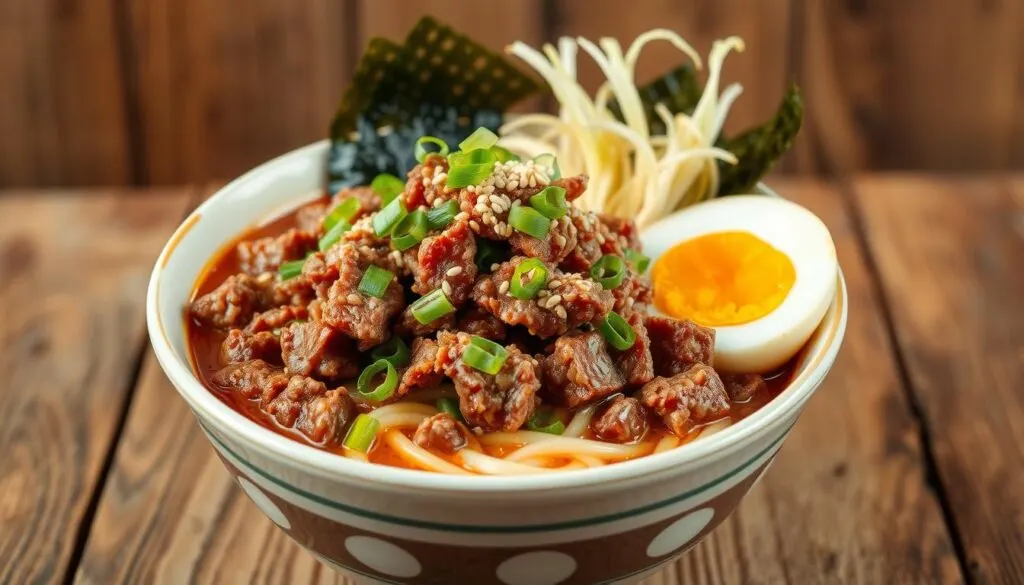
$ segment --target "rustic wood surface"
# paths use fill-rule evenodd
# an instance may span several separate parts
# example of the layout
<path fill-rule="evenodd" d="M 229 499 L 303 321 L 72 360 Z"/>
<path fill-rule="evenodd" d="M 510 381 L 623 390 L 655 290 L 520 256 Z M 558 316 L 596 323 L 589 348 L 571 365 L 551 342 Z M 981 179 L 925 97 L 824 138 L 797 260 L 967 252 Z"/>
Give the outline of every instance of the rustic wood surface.
<path fill-rule="evenodd" d="M 930 0 L 926 2 L 783 0 L 518 0 L 509 3 L 472 0 L 219 0 L 5 0 L 0 3 L 0 159 L 0 187 L 102 184 L 174 184 L 231 178 L 272 156 L 325 136 L 333 112 L 367 39 L 378 34 L 400 40 L 420 15 L 432 14 L 497 50 L 515 38 L 537 43 L 563 35 L 612 36 L 629 43 L 639 32 L 662 26 L 681 31 L 703 55 L 713 39 L 738 33 L 747 41 L 747 51 L 728 58 L 723 80 L 741 82 L 745 88 L 728 127 L 734 130 L 763 119 L 775 108 L 783 88 L 794 80 L 806 91 L 807 123 L 784 170 L 821 173 L 868 169 L 1003 170 L 1024 168 L 1024 107 L 1020 107 L 1024 56 L 1024 3 L 1017 1 Z M 667 43 L 655 43 L 638 67 L 641 82 L 682 61 Z M 597 69 L 583 56 L 581 74 L 587 87 L 595 88 Z M 534 99 L 526 109 L 552 102 Z"/>
<path fill-rule="evenodd" d="M 844 347 L 830 376 L 811 402 L 771 470 L 730 519 L 697 547 L 644 585 L 819 583 L 1020 583 L 1024 578 L 1024 475 L 1024 400 L 1018 388 L 1024 373 L 1024 177 L 950 179 L 912 175 L 862 177 L 851 181 L 775 180 L 778 190 L 818 213 L 833 231 L 850 291 L 850 320 Z M 150 353 L 144 336 L 143 301 L 147 276 L 161 244 L 202 190 L 182 187 L 141 194 L 128 191 L 0 193 L 0 347 L 5 375 L 0 385 L 0 583 L 212 583 L 307 584 L 348 583 L 312 559 L 267 520 L 233 483 Z"/>

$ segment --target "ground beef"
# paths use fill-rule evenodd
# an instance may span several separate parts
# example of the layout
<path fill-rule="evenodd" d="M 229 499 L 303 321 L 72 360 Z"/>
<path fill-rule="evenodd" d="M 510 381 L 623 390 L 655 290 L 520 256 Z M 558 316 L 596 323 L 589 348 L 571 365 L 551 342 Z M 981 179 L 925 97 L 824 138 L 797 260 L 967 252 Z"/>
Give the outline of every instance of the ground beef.
<path fill-rule="evenodd" d="M 582 210 L 571 206 L 566 216 L 577 229 L 578 234 L 576 247 L 561 261 L 560 267 L 569 272 L 587 273 L 591 267 L 603 254 L 601 247 L 602 243 L 598 238 L 603 236 L 599 234 L 598 227 L 600 223 L 595 213 Z"/>
<path fill-rule="evenodd" d="M 293 228 L 278 236 L 270 236 L 249 241 L 241 241 L 236 248 L 240 267 L 245 272 L 252 275 L 276 271 L 282 263 L 303 258 L 307 253 L 317 248 L 318 237 L 316 233 L 308 232 Z"/>
<path fill-rule="evenodd" d="M 540 386 L 537 361 L 514 347 L 507 347 L 508 357 L 497 375 L 488 375 L 461 362 L 462 352 L 469 343 L 471 336 L 465 333 L 440 332 L 438 336 L 438 352 L 434 367 L 452 379 L 460 399 L 460 410 L 470 425 L 482 427 L 485 431 L 516 431 L 532 416 L 538 402 L 536 394 Z"/>
<path fill-rule="evenodd" d="M 355 198 L 360 204 L 360 208 L 349 221 L 351 223 L 380 209 L 381 207 L 381 198 L 370 186 L 362 186 L 358 187 L 354 187 L 342 188 L 332 199 L 331 210 L 345 200 L 349 198 Z"/>
<path fill-rule="evenodd" d="M 273 332 L 296 320 L 304 320 L 308 318 L 308 311 L 305 306 L 285 305 L 262 312 L 255 315 L 245 330 L 250 333 L 256 333 L 268 331 Z"/>
<path fill-rule="evenodd" d="M 619 391 L 625 386 L 626 380 L 617 369 L 607 350 L 606 343 L 600 333 L 592 332 L 564 335 L 556 341 L 554 351 L 542 361 L 545 397 L 551 402 L 569 408 L 573 408 L 587 404 Z"/>
<path fill-rule="evenodd" d="M 440 330 L 446 330 L 455 328 L 456 322 L 456 314 L 452 313 L 425 324 L 419 322 L 412 313 L 411 305 L 405 308 L 395 322 L 393 329 L 395 334 L 403 338 L 429 336 Z"/>
<path fill-rule="evenodd" d="M 336 264 L 328 263 L 324 252 L 316 252 L 309 256 L 303 266 L 301 277 L 309 282 L 317 298 L 323 300 L 327 298 L 330 285 L 338 278 L 338 269 Z"/>
<path fill-rule="evenodd" d="M 444 201 L 455 197 L 456 191 L 446 188 L 445 179 L 449 166 L 446 158 L 441 156 L 429 156 L 423 162 L 409 171 L 403 196 L 407 209 L 414 209 L 421 206 L 432 207 L 436 201 Z"/>
<path fill-rule="evenodd" d="M 767 389 L 767 384 L 765 380 L 761 375 L 755 374 L 722 374 L 721 378 L 730 399 L 734 402 L 740 403 L 748 401 L 756 394 Z"/>
<path fill-rule="evenodd" d="M 343 438 L 343 432 L 355 412 L 354 403 L 343 389 L 328 390 L 322 382 L 304 376 L 294 375 L 289 380 L 286 388 L 275 397 L 265 408 L 266 412 L 274 417 L 279 424 L 287 428 L 295 428 L 315 442 L 336 446 Z"/>
<path fill-rule="evenodd" d="M 411 349 L 410 364 L 403 372 L 395 397 L 400 397 L 414 390 L 431 388 L 437 385 L 443 380 L 443 376 L 435 367 L 438 351 L 438 345 L 435 340 L 422 337 L 414 339 Z"/>
<path fill-rule="evenodd" d="M 646 312 L 646 305 L 652 302 L 653 293 L 650 283 L 647 278 L 630 271 L 619 286 L 611 290 L 614 297 L 613 310 L 624 316 L 635 310 L 643 313 Z"/>
<path fill-rule="evenodd" d="M 197 298 L 190 304 L 189 313 L 192 318 L 203 325 L 220 329 L 241 327 L 251 319 L 259 304 L 259 286 L 253 277 L 239 273 L 229 277 L 214 290 Z"/>
<path fill-rule="evenodd" d="M 527 258 L 517 257 L 500 265 L 494 273 L 478 281 L 471 296 L 481 308 L 496 316 L 507 325 L 521 325 L 526 327 L 531 334 L 544 338 L 560 335 L 585 323 L 592 323 L 607 314 L 613 303 L 613 296 L 598 284 L 574 274 L 566 274 L 548 264 L 548 285 L 534 299 L 524 300 L 514 298 L 509 294 L 510 282 L 516 267 Z"/>
<path fill-rule="evenodd" d="M 500 319 L 478 307 L 473 306 L 459 318 L 457 329 L 475 335 L 494 341 L 501 341 L 505 339 L 506 335 L 506 326 Z"/>
<path fill-rule="evenodd" d="M 633 329 L 636 335 L 636 341 L 632 347 L 623 351 L 619 351 L 613 348 L 608 348 L 617 369 L 623 376 L 628 386 L 635 387 L 645 384 L 654 378 L 654 364 L 651 351 L 651 341 L 644 323 L 645 315 L 638 311 L 632 311 L 626 315 L 627 322 Z"/>
<path fill-rule="evenodd" d="M 250 399 L 260 399 L 261 407 L 265 408 L 289 384 L 289 378 L 280 368 L 274 367 L 262 360 L 256 359 L 249 361 L 229 365 L 215 373 L 212 379 L 214 383 L 221 387 L 239 392 L 244 397 Z"/>
<path fill-rule="evenodd" d="M 683 437 L 696 425 L 712 422 L 728 414 L 730 408 L 727 394 L 721 379 L 711 367 L 703 364 L 696 364 L 686 371 L 668 378 L 662 377 L 656 378 L 644 386 L 641 391 L 642 403 L 663 419 L 666 426 L 678 436 Z"/>
<path fill-rule="evenodd" d="M 272 332 L 264 331 L 253 333 L 238 329 L 232 329 L 222 343 L 220 356 L 221 364 L 239 363 L 257 359 L 278 364 L 281 359 L 281 347 L 279 339 Z"/>
<path fill-rule="evenodd" d="M 451 454 L 465 447 L 468 443 L 469 429 L 446 413 L 439 413 L 423 421 L 416 430 L 413 439 L 416 444 L 430 451 Z"/>
<path fill-rule="evenodd" d="M 302 307 L 306 305 L 315 298 L 315 292 L 311 282 L 301 275 L 285 280 L 275 273 L 264 273 L 255 278 L 259 290 L 260 308 L 265 309 L 290 305 Z"/>
<path fill-rule="evenodd" d="M 514 231 L 509 240 L 511 247 L 519 254 L 540 259 L 546 262 L 556 264 L 572 252 L 577 245 L 578 231 L 575 225 L 567 218 L 553 220 L 547 235 L 544 239 L 539 239 L 522 232 Z"/>
<path fill-rule="evenodd" d="M 330 288 L 326 299 L 322 305 L 322 317 L 324 322 L 359 342 L 359 351 L 365 351 L 381 343 L 390 335 L 389 322 L 393 316 L 400 312 L 404 305 L 404 295 L 402 285 L 394 278 L 384 293 L 383 298 L 377 298 L 358 291 L 358 286 L 368 263 L 361 260 L 358 247 L 350 244 L 336 246 L 338 262 L 339 275 Z"/>
<path fill-rule="evenodd" d="M 474 237 L 467 222 L 461 221 L 452 224 L 438 235 L 426 237 L 419 245 L 416 264 L 413 269 L 414 281 L 411 288 L 414 293 L 424 295 L 436 289 L 442 289 L 452 304 L 459 307 L 466 301 L 473 287 L 478 272 L 474 259 L 477 249 Z"/>
<path fill-rule="evenodd" d="M 599 214 L 597 216 L 603 226 L 607 229 L 609 233 L 617 238 L 623 249 L 632 249 L 640 252 L 642 248 L 639 236 L 639 231 L 635 222 L 631 219 L 622 218 L 606 214 Z"/>
<path fill-rule="evenodd" d="M 713 365 L 715 330 L 701 326 L 691 321 L 651 316 L 647 316 L 645 323 L 651 342 L 651 351 L 654 362 L 655 374 L 659 376 L 673 376 L 687 370 L 695 364 Z"/>
<path fill-rule="evenodd" d="M 359 373 L 359 355 L 354 349 L 351 341 L 332 328 L 315 321 L 293 322 L 282 330 L 280 340 L 281 354 L 288 373 L 309 376 L 322 380 L 336 380 L 356 377 Z"/>
<path fill-rule="evenodd" d="M 591 423 L 591 428 L 596 437 L 605 441 L 620 443 L 634 443 L 640 441 L 646 433 L 649 427 L 647 411 L 637 398 L 625 397 L 620 395 L 615 397 L 601 407 Z"/>
<path fill-rule="evenodd" d="M 566 200 L 571 202 L 582 196 L 587 187 L 589 179 L 588 175 L 575 175 L 577 176 L 564 177 L 553 180 L 550 184 L 561 187 L 565 190 Z"/>
<path fill-rule="evenodd" d="M 296 221 L 298 229 L 310 233 L 315 233 L 322 236 L 323 230 L 323 219 L 329 213 L 331 206 L 330 202 L 325 200 L 319 200 L 303 206 L 296 212 Z"/>

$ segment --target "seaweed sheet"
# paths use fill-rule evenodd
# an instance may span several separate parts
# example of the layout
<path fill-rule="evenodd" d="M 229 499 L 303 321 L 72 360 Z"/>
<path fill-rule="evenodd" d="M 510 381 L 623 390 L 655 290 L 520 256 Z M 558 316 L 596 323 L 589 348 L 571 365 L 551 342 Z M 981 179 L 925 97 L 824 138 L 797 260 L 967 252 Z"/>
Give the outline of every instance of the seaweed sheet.
<path fill-rule="evenodd" d="M 789 150 L 802 125 L 803 113 L 803 103 L 799 88 L 793 84 L 783 98 L 775 115 L 762 125 L 749 129 L 733 138 L 720 138 L 720 146 L 733 153 L 739 160 L 734 166 L 719 160 L 720 184 L 718 195 L 729 195 L 749 192 L 764 175 L 768 173 L 781 156 Z"/>

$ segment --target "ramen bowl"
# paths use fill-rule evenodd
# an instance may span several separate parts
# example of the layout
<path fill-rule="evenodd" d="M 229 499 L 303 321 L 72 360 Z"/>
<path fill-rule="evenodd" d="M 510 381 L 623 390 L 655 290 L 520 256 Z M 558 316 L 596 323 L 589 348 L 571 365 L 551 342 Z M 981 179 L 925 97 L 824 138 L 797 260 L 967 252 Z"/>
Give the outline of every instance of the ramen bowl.
<path fill-rule="evenodd" d="M 790 385 L 766 406 L 725 430 L 666 452 L 596 468 L 524 476 L 452 476 L 355 461 L 299 443 L 250 421 L 213 395 L 193 373 L 183 323 L 183 309 L 199 276 L 214 254 L 245 228 L 315 195 L 320 187 L 328 144 L 322 141 L 263 164 L 220 190 L 187 218 L 170 239 L 152 272 L 147 301 L 148 328 L 155 353 L 168 377 L 191 408 L 202 430 L 239 486 L 269 519 L 322 562 L 362 583 L 423 584 L 585 585 L 636 582 L 676 558 L 723 522 L 770 465 L 806 403 L 828 373 L 840 346 L 846 323 L 846 291 L 841 275 L 828 313 L 803 351 Z"/>

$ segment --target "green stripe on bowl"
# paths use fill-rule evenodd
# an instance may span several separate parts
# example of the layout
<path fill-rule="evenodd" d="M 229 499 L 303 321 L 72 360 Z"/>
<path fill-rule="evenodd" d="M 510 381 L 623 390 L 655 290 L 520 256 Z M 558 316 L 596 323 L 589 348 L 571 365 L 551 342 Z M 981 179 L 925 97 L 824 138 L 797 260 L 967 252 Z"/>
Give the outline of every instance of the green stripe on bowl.
<path fill-rule="evenodd" d="M 399 517 L 371 511 L 333 501 L 291 485 L 255 466 L 237 454 L 216 436 L 201 420 L 200 425 L 218 446 L 254 473 L 285 490 L 324 506 L 375 521 L 397 525 L 445 532 L 487 534 L 516 534 L 559 531 L 586 527 L 618 521 L 660 509 L 691 497 L 731 479 L 751 466 L 758 460 L 777 446 L 785 438 L 795 422 L 790 424 L 776 439 L 743 464 L 727 473 L 699 487 L 666 499 L 629 510 L 601 516 L 547 524 L 500 526 L 492 526 L 440 523 Z"/>

